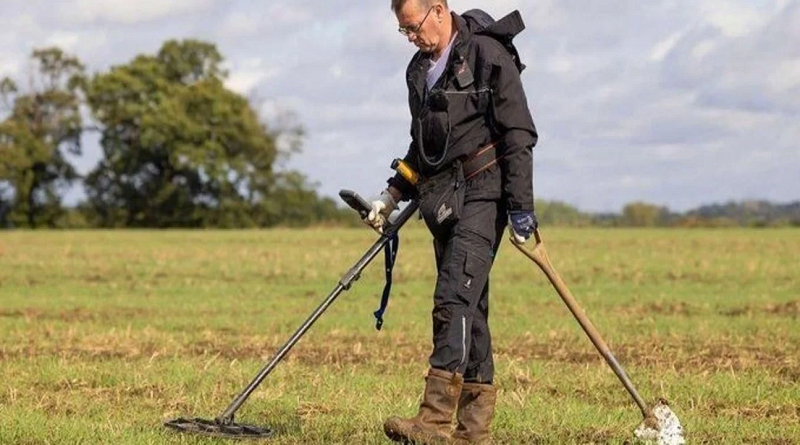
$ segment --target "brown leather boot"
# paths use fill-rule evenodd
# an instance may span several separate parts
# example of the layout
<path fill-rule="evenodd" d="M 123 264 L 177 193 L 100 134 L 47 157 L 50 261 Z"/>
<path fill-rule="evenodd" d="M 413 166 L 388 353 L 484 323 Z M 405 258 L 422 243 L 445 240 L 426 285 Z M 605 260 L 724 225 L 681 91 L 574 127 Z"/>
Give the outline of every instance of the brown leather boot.
<path fill-rule="evenodd" d="M 391 440 L 408 444 L 423 444 L 446 443 L 450 440 L 452 418 L 457 405 L 463 382 L 463 378 L 460 374 L 434 369 L 430 369 L 426 378 L 426 386 L 422 401 L 417 415 L 409 419 L 404 419 L 397 417 L 391 417 L 384 422 L 384 432 Z"/>
<path fill-rule="evenodd" d="M 492 384 L 464 383 L 462 389 L 459 400 L 457 414 L 458 425 L 452 436 L 455 444 L 477 443 L 484 444 L 491 443 L 491 423 L 496 402 L 496 389 Z"/>

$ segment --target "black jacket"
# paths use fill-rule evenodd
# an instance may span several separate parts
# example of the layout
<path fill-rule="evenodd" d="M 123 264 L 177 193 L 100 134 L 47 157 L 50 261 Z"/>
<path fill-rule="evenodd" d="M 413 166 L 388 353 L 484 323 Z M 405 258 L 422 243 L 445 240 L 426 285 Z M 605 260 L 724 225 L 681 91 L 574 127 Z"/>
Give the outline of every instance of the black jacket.
<path fill-rule="evenodd" d="M 430 92 L 425 91 L 430 55 L 419 52 L 413 57 L 407 69 L 407 80 L 412 121 L 411 130 L 412 141 L 404 160 L 425 178 L 446 169 L 455 159 L 463 160 L 480 148 L 494 141 L 499 141 L 497 152 L 502 158 L 497 165 L 482 172 L 467 184 L 466 201 L 481 199 L 506 199 L 508 210 L 533 210 L 532 169 L 532 149 L 538 138 L 515 62 L 502 44 L 490 36 L 474 33 L 467 20 L 453 12 L 453 17 L 458 31 L 444 72 Z M 402 192 L 405 200 L 415 195 L 414 188 L 398 174 L 387 181 Z"/>

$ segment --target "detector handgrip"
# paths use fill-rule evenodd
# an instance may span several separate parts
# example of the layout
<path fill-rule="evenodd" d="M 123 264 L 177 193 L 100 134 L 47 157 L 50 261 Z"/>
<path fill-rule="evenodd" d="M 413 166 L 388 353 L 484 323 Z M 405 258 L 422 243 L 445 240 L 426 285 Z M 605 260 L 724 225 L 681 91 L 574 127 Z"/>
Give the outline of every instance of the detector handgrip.
<path fill-rule="evenodd" d="M 360 219 L 366 219 L 371 209 L 371 205 L 355 192 L 350 190 L 346 190 L 342 189 L 344 190 L 340 190 L 339 195 L 352 209 L 359 213 Z"/>

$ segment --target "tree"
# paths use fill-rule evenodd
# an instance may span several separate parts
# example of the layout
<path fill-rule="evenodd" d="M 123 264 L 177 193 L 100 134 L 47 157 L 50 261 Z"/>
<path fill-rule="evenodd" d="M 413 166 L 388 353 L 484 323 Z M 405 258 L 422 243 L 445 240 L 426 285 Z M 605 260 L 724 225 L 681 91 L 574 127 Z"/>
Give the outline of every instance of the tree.
<path fill-rule="evenodd" d="M 669 216 L 669 212 L 667 208 L 654 205 L 642 202 L 635 202 L 626 205 L 623 209 L 622 220 L 623 225 L 637 227 L 652 227 L 665 223 Z"/>
<path fill-rule="evenodd" d="M 61 194 L 64 188 L 79 177 L 65 156 L 67 152 L 78 156 L 81 152 L 80 139 L 82 128 L 79 91 L 84 79 L 84 67 L 78 59 L 68 55 L 58 48 L 34 50 L 32 54 L 36 69 L 29 77 L 29 90 L 23 94 L 15 82 L 9 78 L 0 80 L 0 105 L 4 107 L 6 116 L 0 123 L 0 225 L 4 217 L 15 223 L 33 228 L 43 226 L 53 226 L 63 211 L 61 207 Z"/>
<path fill-rule="evenodd" d="M 259 208 L 264 206 L 277 184 L 273 168 L 279 153 L 275 135 L 260 120 L 246 98 L 225 88 L 223 84 L 226 74 L 221 68 L 223 58 L 213 44 L 192 40 L 166 42 L 156 55 L 140 55 L 127 64 L 112 68 L 108 73 L 96 75 L 88 84 L 87 97 L 94 116 L 101 127 L 101 144 L 105 157 L 86 179 L 87 192 L 96 222 L 104 226 L 165 227 L 201 227 L 218 223 L 236 227 L 257 225 Z"/>
<path fill-rule="evenodd" d="M 587 226 L 591 224 L 591 220 L 590 216 L 580 212 L 577 208 L 563 202 L 555 201 L 537 200 L 535 207 L 539 224 L 546 226 Z"/>

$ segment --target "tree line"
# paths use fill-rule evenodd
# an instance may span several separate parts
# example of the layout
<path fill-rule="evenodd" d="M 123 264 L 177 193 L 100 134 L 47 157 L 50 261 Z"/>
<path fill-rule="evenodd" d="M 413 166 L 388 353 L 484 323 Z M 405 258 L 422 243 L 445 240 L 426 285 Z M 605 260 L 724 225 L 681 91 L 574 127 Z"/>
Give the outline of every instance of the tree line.
<path fill-rule="evenodd" d="M 766 201 L 754 201 L 730 202 L 723 204 L 706 205 L 683 212 L 675 212 L 664 206 L 643 202 L 633 202 L 624 206 L 621 213 L 587 213 L 567 204 L 556 201 L 543 201 L 536 204 L 540 223 L 544 225 L 569 226 L 630 227 L 684 227 L 688 228 L 743 227 L 800 227 L 800 201 L 784 204 L 777 204 Z"/>
<path fill-rule="evenodd" d="M 304 132 L 299 125 L 277 125 L 264 122 L 248 99 L 224 87 L 223 57 L 213 44 L 196 40 L 166 41 L 156 54 L 140 54 L 130 62 L 90 75 L 81 61 L 56 47 L 34 50 L 31 56 L 33 68 L 23 85 L 4 77 L 0 85 L 0 227 L 52 228 L 65 227 L 199 227 L 265 227 L 277 225 L 305 225 L 328 221 L 352 222 L 352 213 L 340 208 L 333 199 L 320 197 L 304 175 L 298 172 L 276 168 L 300 149 Z M 79 175 L 72 159 L 81 155 L 84 136 L 97 135 L 103 155 L 98 163 L 87 175 Z M 80 181 L 87 195 L 74 209 L 63 206 L 64 193 Z"/>
<path fill-rule="evenodd" d="M 34 50 L 31 56 L 32 70 L 22 86 L 9 78 L 0 79 L 0 227 L 43 228 L 171 228 L 237 228 L 321 224 L 359 224 L 355 213 L 338 205 L 333 199 L 319 196 L 304 174 L 278 167 L 302 147 L 303 133 L 301 125 L 264 122 L 249 99 L 224 87 L 223 58 L 214 44 L 196 40 L 166 41 L 156 54 L 140 54 L 127 63 L 90 75 L 80 60 L 56 47 Z M 562 202 L 539 200 L 536 206 L 541 225 L 554 226 L 655 227 L 800 226 L 800 202 L 783 205 L 754 201 L 707 206 L 683 213 L 640 201 L 626 205 L 620 214 L 589 214 Z M 86 135 L 97 135 L 103 156 L 89 174 L 79 175 L 72 159 L 82 155 L 82 144 Z M 63 204 L 64 193 L 77 183 L 82 184 L 87 198 L 71 208 Z"/>

